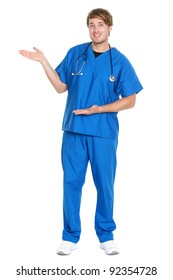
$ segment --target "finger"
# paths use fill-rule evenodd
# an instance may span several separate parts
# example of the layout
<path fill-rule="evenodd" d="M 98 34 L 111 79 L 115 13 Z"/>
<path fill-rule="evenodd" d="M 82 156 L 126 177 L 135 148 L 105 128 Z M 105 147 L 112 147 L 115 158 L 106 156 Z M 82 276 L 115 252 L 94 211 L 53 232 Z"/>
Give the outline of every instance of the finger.
<path fill-rule="evenodd" d="M 91 113 L 89 110 L 85 109 L 86 110 L 78 110 L 73 113 L 76 115 L 87 115 Z"/>
<path fill-rule="evenodd" d="M 28 51 L 24 50 L 19 50 L 19 53 L 22 54 L 26 53 Z"/>
<path fill-rule="evenodd" d="M 34 50 L 40 52 L 42 51 L 38 49 L 39 48 L 33 47 Z"/>
<path fill-rule="evenodd" d="M 30 51 L 22 50 L 20 50 L 19 53 L 23 56 L 28 57 L 26 58 L 30 58 Z"/>
<path fill-rule="evenodd" d="M 85 112 L 89 109 L 80 109 L 76 110 L 73 110 L 73 113 L 80 113 Z"/>

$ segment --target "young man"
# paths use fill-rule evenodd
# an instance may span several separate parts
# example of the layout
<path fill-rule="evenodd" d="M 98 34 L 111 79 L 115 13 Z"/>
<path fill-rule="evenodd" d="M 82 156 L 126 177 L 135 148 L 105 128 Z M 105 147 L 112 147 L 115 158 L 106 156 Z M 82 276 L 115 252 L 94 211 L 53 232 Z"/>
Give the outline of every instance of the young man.
<path fill-rule="evenodd" d="M 64 192 L 63 207 L 64 227 L 62 237 L 63 241 L 57 252 L 59 255 L 70 254 L 72 250 L 76 248 L 81 235 L 80 212 L 80 206 L 82 190 L 82 186 L 84 185 L 88 162 L 90 162 L 94 182 L 97 192 L 97 201 L 95 217 L 95 227 L 96 233 L 100 242 L 100 247 L 105 250 L 105 254 L 117 254 L 119 251 L 114 242 L 113 231 L 117 228 L 113 218 L 114 192 L 114 184 L 116 168 L 116 152 L 118 140 L 118 126 L 117 112 L 131 108 L 135 105 L 136 93 L 142 90 L 142 86 L 131 64 L 126 57 L 115 48 L 110 47 L 108 40 L 113 24 L 113 20 L 111 15 L 107 10 L 99 8 L 91 11 L 87 17 L 87 24 L 91 41 L 71 48 L 61 63 L 60 63 L 54 71 L 42 52 L 35 47 L 33 52 L 21 50 L 20 54 L 27 58 L 40 62 L 44 69 L 48 78 L 58 93 L 62 93 L 68 90 L 68 95 L 62 128 L 63 132 L 62 153 L 62 163 L 64 175 Z"/>

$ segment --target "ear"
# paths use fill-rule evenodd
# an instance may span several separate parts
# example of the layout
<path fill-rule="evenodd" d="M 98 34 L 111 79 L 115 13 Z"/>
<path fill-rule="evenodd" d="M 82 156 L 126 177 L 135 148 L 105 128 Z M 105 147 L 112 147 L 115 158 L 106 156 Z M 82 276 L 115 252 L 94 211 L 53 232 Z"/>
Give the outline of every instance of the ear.
<path fill-rule="evenodd" d="M 112 26 L 109 26 L 109 32 L 111 32 L 112 28 Z"/>

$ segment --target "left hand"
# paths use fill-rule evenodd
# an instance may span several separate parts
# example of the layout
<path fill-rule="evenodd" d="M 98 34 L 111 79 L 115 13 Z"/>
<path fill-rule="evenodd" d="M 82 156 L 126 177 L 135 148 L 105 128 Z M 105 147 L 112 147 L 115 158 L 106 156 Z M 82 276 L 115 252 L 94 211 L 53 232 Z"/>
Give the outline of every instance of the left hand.
<path fill-rule="evenodd" d="M 98 105 L 94 105 L 89 108 L 85 109 L 72 110 L 74 111 L 72 112 L 76 115 L 89 115 L 93 114 L 100 113 L 100 107 Z"/>

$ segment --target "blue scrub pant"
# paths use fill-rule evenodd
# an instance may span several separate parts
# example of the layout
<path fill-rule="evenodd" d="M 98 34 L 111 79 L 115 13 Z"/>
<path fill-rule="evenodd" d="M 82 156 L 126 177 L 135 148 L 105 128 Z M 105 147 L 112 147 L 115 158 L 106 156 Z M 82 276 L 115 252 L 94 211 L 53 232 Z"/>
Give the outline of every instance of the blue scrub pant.
<path fill-rule="evenodd" d="M 76 243 L 79 241 L 81 232 L 80 211 L 80 207 L 82 191 L 82 186 L 84 185 L 88 162 L 90 162 L 92 174 L 97 193 L 97 202 L 95 216 L 95 227 L 96 233 L 100 242 L 104 242 L 109 240 L 113 240 L 113 232 L 116 227 L 113 217 L 114 191 L 114 185 L 116 166 L 116 159 L 117 139 L 108 139 L 68 132 L 64 132 L 62 146 L 62 163 L 64 175 L 63 211 L 64 225 L 63 234 L 62 236 L 63 240 L 70 241 Z"/>

